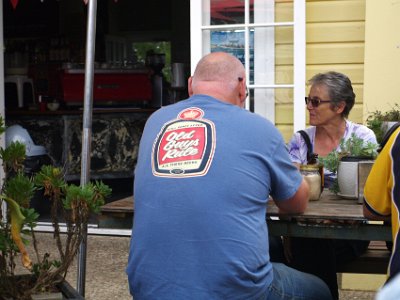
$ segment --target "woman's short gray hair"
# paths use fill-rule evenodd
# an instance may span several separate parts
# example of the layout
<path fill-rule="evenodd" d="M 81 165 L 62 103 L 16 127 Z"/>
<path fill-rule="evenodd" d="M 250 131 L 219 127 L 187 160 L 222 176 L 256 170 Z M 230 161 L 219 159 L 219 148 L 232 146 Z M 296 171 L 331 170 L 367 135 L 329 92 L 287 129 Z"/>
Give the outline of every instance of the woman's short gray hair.
<path fill-rule="evenodd" d="M 346 105 L 342 113 L 342 117 L 348 117 L 349 114 L 354 105 L 355 101 L 355 95 L 353 91 L 352 84 L 350 80 L 347 76 L 343 74 L 338 72 L 331 71 L 329 72 L 316 74 L 309 80 L 309 84 L 314 85 L 323 85 L 327 87 L 330 98 L 334 106 L 338 106 L 341 101 L 344 101 Z"/>

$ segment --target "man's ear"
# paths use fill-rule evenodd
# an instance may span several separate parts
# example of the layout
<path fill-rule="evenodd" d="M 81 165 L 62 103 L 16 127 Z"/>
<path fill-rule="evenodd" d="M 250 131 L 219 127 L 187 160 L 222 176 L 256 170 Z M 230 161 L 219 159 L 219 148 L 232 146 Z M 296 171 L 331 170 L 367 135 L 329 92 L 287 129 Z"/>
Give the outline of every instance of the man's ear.
<path fill-rule="evenodd" d="M 247 96 L 248 90 L 247 85 L 245 79 L 240 83 L 242 83 L 241 90 L 241 95 L 242 97 L 241 102 L 243 103 L 245 102 L 248 95 Z"/>
<path fill-rule="evenodd" d="M 238 84 L 237 87 L 237 91 L 239 94 L 239 98 L 241 102 L 242 100 L 242 99 L 245 95 L 245 82 L 244 84 L 245 79 L 243 78 L 239 78 Z"/>
<path fill-rule="evenodd" d="M 188 95 L 191 96 L 193 95 L 192 82 L 192 77 L 189 77 L 188 80 Z"/>

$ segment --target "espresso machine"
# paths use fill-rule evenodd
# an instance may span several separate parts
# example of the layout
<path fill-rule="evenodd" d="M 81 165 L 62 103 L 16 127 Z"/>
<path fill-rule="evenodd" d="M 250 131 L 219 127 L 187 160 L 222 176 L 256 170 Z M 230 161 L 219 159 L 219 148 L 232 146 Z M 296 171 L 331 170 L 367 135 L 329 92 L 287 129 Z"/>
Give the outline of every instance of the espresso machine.
<path fill-rule="evenodd" d="M 152 98 L 151 107 L 158 108 L 167 103 L 167 92 L 165 88 L 164 89 L 165 84 L 165 80 L 162 71 L 165 65 L 165 54 L 158 54 L 151 51 L 146 55 L 146 66 L 152 70 L 151 80 L 152 84 Z"/>

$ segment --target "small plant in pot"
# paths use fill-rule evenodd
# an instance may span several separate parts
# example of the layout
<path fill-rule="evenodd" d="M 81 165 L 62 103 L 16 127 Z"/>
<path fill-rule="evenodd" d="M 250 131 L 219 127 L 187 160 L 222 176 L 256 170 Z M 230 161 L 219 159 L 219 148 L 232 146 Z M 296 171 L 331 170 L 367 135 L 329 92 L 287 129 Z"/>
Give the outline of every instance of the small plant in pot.
<path fill-rule="evenodd" d="M 385 134 L 390 128 L 392 126 L 396 123 L 400 121 L 400 105 L 396 102 L 393 107 L 389 111 L 383 112 L 379 110 L 373 111 L 375 112 L 370 113 L 367 119 L 367 126 L 372 130 L 373 130 L 376 136 L 378 143 L 381 143 Z"/>
<path fill-rule="evenodd" d="M 371 142 L 364 142 L 364 140 L 358 137 L 353 133 L 350 138 L 347 140 L 342 139 L 340 143 L 339 150 L 334 150 L 325 157 L 322 157 L 318 160 L 323 164 L 325 168 L 337 175 L 335 181 L 330 189 L 335 193 L 348 198 L 358 198 L 358 163 L 364 161 L 371 162 L 376 158 L 379 145 Z"/>
<path fill-rule="evenodd" d="M 6 148 L 0 148 L 0 156 L 3 161 L 3 166 L 6 176 L 4 183 L 0 191 L 0 299 L 32 299 L 34 294 L 55 290 L 65 279 L 70 265 L 72 264 L 84 236 L 84 229 L 92 213 L 97 213 L 112 190 L 101 182 L 89 183 L 83 186 L 70 185 L 64 180 L 62 170 L 50 165 L 44 165 L 38 173 L 33 176 L 27 176 L 24 172 L 25 145 L 19 142 L 13 142 Z M 38 189 L 43 189 L 43 202 L 50 202 L 51 208 L 51 220 L 54 231 L 53 238 L 58 255 L 47 253 L 49 245 L 40 243 L 40 236 L 34 230 L 39 215 L 34 209 L 29 207 L 30 201 Z M 5 131 L 4 121 L 0 117 L 0 135 Z M 61 232 L 61 223 L 65 224 L 65 233 Z M 39 247 L 44 246 L 44 250 Z"/>

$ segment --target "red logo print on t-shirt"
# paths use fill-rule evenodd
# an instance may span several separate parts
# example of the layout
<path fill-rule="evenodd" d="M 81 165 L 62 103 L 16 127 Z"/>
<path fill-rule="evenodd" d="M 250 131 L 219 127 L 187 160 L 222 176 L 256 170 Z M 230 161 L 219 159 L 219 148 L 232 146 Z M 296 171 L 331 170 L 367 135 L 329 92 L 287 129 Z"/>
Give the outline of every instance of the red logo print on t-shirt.
<path fill-rule="evenodd" d="M 170 122 L 166 123 L 160 132 L 153 147 L 153 158 L 152 162 L 153 170 L 153 174 L 157 176 L 176 177 L 201 176 L 206 174 L 210 166 L 215 150 L 215 128 L 213 122 L 203 118 L 204 112 L 195 106 L 184 110 L 179 113 L 177 119 Z"/>

